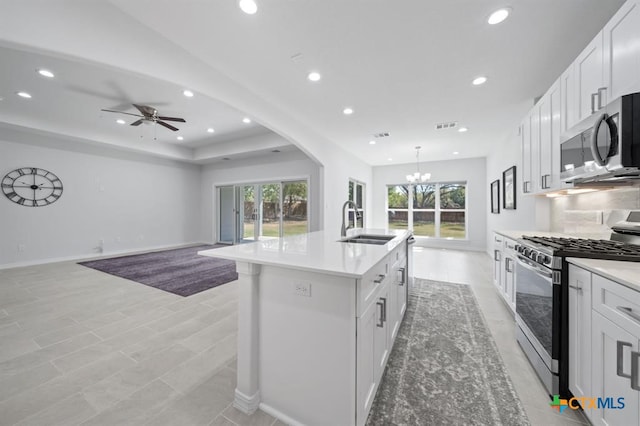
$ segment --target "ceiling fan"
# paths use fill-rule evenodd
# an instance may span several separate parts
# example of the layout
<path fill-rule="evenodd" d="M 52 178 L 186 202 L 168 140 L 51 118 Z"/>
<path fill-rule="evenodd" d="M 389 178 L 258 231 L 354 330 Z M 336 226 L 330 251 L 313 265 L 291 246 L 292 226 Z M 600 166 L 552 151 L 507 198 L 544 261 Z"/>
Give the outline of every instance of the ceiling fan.
<path fill-rule="evenodd" d="M 155 108 L 149 106 L 143 105 L 131 104 L 139 110 L 142 115 L 119 111 L 106 109 L 102 109 L 101 111 L 117 113 L 139 117 L 141 118 L 131 124 L 131 126 L 137 126 L 141 124 L 145 121 L 156 123 L 173 131 L 180 130 L 164 121 L 186 122 L 183 118 L 160 116 Z"/>

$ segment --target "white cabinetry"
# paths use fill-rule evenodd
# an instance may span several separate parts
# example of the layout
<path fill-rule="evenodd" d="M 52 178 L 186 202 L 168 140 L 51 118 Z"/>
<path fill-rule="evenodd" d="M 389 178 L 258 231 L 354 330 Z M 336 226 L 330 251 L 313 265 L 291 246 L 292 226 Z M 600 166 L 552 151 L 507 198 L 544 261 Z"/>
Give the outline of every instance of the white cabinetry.
<path fill-rule="evenodd" d="M 571 64 L 560 77 L 561 95 L 561 115 L 560 119 L 561 123 L 561 133 L 567 131 L 577 123 L 577 108 L 575 82 L 574 64 Z"/>
<path fill-rule="evenodd" d="M 606 87 L 604 87 L 603 42 L 602 32 L 600 32 L 587 46 L 578 57 L 574 63 L 574 68 L 576 75 L 576 81 L 578 122 L 589 116 L 599 109 L 598 103 L 602 107 L 606 101 Z"/>
<path fill-rule="evenodd" d="M 569 265 L 569 389 L 575 397 L 591 397 L 591 277 L 591 273 L 574 265 Z"/>
<path fill-rule="evenodd" d="M 640 421 L 640 385 L 639 381 L 640 345 L 640 293 L 593 273 L 592 278 L 593 293 L 592 332 L 592 392 L 594 396 L 612 396 L 617 406 L 617 398 L 624 398 L 624 409 L 603 408 L 591 411 L 590 420 L 596 425 L 637 425 Z"/>
<path fill-rule="evenodd" d="M 636 291 L 574 265 L 569 266 L 569 389 L 576 398 L 585 397 L 602 399 L 600 408 L 591 405 L 587 399 L 584 412 L 592 424 L 607 426 L 640 424 L 640 292 Z"/>
<path fill-rule="evenodd" d="M 607 88 L 609 101 L 626 94 L 640 91 L 640 1 L 627 1 L 603 29 L 603 42 L 604 46 L 603 63 L 604 81 Z"/>
<path fill-rule="evenodd" d="M 494 235 L 494 263 L 493 280 L 501 295 L 510 309 L 515 313 L 515 291 L 516 287 L 515 274 L 515 241 L 496 233 Z"/>
<path fill-rule="evenodd" d="M 369 272 L 358 284 L 357 299 L 361 304 L 358 310 L 361 314 L 356 318 L 357 330 L 357 343 L 356 416 L 358 425 L 363 425 L 366 420 L 382 376 L 406 309 L 407 273 L 406 244 L 402 244 L 388 255 Z"/>

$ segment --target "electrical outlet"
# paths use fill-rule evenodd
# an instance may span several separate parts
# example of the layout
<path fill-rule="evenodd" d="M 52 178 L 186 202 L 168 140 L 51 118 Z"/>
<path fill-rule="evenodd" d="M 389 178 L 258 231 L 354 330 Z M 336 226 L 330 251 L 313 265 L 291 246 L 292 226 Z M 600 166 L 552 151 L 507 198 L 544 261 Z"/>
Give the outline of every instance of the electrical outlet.
<path fill-rule="evenodd" d="M 294 294 L 299 295 L 297 296 L 311 297 L 311 283 L 305 282 L 296 282 L 294 285 Z"/>

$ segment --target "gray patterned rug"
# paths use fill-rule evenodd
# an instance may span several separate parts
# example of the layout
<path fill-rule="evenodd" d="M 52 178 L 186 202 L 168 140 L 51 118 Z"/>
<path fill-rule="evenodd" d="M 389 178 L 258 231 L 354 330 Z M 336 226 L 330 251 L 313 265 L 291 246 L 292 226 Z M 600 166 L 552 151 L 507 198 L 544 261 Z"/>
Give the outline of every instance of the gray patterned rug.
<path fill-rule="evenodd" d="M 470 287 L 466 285 L 416 279 L 416 283 L 409 295 L 409 303 L 404 321 L 400 329 L 383 378 L 366 425 L 526 425 L 530 424 L 489 331 Z"/>
<path fill-rule="evenodd" d="M 188 296 L 236 280 L 238 276 L 236 272 L 234 261 L 197 255 L 198 251 L 211 249 L 225 246 L 223 245 L 201 245 L 190 247 L 153 252 L 84 262 L 78 264 L 182 296 Z"/>

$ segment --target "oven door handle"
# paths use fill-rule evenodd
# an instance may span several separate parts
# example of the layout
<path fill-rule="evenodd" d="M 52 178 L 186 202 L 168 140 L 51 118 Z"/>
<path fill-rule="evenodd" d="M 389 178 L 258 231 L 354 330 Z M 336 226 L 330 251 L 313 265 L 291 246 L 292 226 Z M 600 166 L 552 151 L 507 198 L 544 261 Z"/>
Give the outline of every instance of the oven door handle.
<path fill-rule="evenodd" d="M 551 280 L 553 276 L 552 272 L 543 269 L 534 265 L 533 265 L 523 257 L 521 255 L 517 255 L 518 264 L 524 268 L 536 273 L 536 274 L 541 275 Z"/>

